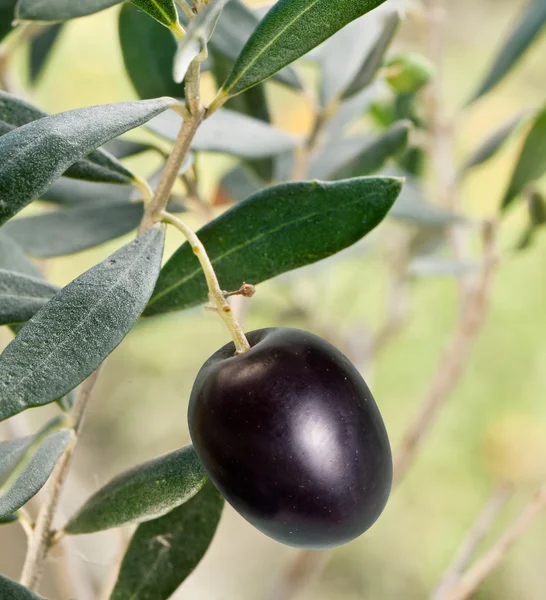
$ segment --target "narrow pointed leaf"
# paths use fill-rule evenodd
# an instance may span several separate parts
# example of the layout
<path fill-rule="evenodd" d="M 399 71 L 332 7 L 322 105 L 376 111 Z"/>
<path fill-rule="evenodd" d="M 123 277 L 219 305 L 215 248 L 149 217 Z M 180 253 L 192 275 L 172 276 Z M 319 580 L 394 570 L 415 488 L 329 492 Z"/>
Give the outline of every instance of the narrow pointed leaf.
<path fill-rule="evenodd" d="M 542 111 L 538 114 L 526 138 L 507 190 L 502 203 L 502 207 L 505 208 L 510 205 L 517 196 L 522 193 L 527 185 L 543 176 L 546 172 L 546 106 Z"/>
<path fill-rule="evenodd" d="M 171 33 L 132 4 L 126 3 L 122 6 L 119 16 L 119 36 L 123 59 L 129 77 L 139 97 L 143 99 L 151 99 L 166 95 L 178 98 L 184 98 L 184 86 L 174 81 L 172 74 L 172 67 L 177 47 L 176 41 Z"/>
<path fill-rule="evenodd" d="M 38 2 L 35 0 L 19 0 L 17 5 L 16 14 L 18 20 L 53 21 L 62 21 L 89 15 L 98 12 L 122 2 L 122 0 L 41 0 Z"/>
<path fill-rule="evenodd" d="M 137 466 L 117 476 L 92 496 L 70 520 L 64 528 L 65 533 L 73 534 L 91 533 L 127 524 L 148 521 L 159 518 L 194 497 L 205 484 L 206 475 L 191 445 Z"/>
<path fill-rule="evenodd" d="M 122 563 L 118 579 L 110 600 L 167 600 L 197 566 L 205 554 L 214 536 L 220 519 L 224 501 L 209 480 L 199 493 L 186 503 L 160 518 L 140 525 L 133 537 Z"/>
<path fill-rule="evenodd" d="M 176 82 L 182 82 L 191 63 L 206 46 L 209 39 L 213 31 L 218 18 L 226 0 L 209 0 L 209 2 L 190 23 L 185 35 L 179 43 L 175 58 L 174 64 L 173 75 Z"/>
<path fill-rule="evenodd" d="M 74 178 L 79 179 L 120 184 L 131 184 L 134 180 L 134 174 L 117 160 L 102 149 L 98 149 L 91 152 L 85 157 L 68 168 L 64 175 Z M 0 136 L 12 131 L 17 128 L 47 116 L 48 114 L 28 103 L 12 95 L 0 91 Z"/>
<path fill-rule="evenodd" d="M 470 156 L 461 168 L 461 174 L 467 171 L 483 164 L 493 158 L 501 150 L 512 135 L 528 117 L 528 113 L 521 113 L 511 118 L 494 131 Z"/>
<path fill-rule="evenodd" d="M 326 106 L 335 99 L 341 97 L 345 89 L 347 89 L 358 74 L 367 54 L 371 51 L 378 33 L 378 24 L 376 19 L 370 19 L 374 14 L 362 17 L 347 25 L 324 43 L 324 55 L 320 65 L 321 75 L 320 98 L 322 106 Z"/>
<path fill-rule="evenodd" d="M 17 0 L 0 0 L 0 42 L 12 29 L 12 23 L 14 19 L 15 5 L 16 7 Z"/>
<path fill-rule="evenodd" d="M 260 22 L 260 17 L 240 0 L 230 0 L 225 6 L 219 19 L 213 35 L 210 40 L 209 46 L 213 51 L 222 55 L 232 64 L 236 61 L 244 46 Z M 302 90 L 302 83 L 296 72 L 292 67 L 288 66 L 277 73 L 273 76 L 275 80 L 296 90 Z M 229 73 L 218 83 L 221 85 Z"/>
<path fill-rule="evenodd" d="M 0 518 L 0 526 L 3 525 L 11 524 L 16 522 L 20 519 L 16 513 L 14 514 L 8 515 L 4 517 Z M 1 586 L 2 584 L 0 582 L 0 591 L 2 590 Z"/>
<path fill-rule="evenodd" d="M 199 151 L 220 152 L 244 158 L 255 159 L 275 155 L 296 147 L 299 142 L 298 138 L 288 134 L 281 130 L 260 120 L 226 109 L 219 109 L 201 125 L 192 143 L 192 149 Z M 165 114 L 155 118 L 147 125 L 151 130 L 167 139 L 174 141 L 180 128 L 180 118 L 173 114 Z"/>
<path fill-rule="evenodd" d="M 383 63 L 387 51 L 390 46 L 397 31 L 400 22 L 400 18 L 397 12 L 393 12 L 385 17 L 380 34 L 376 39 L 372 48 L 361 65 L 360 69 L 355 76 L 350 84 L 343 93 L 342 97 L 346 100 L 358 94 L 372 83 Z"/>
<path fill-rule="evenodd" d="M 3 598 L 11 600 L 43 600 L 43 598 L 30 591 L 29 589 L 14 581 L 0 574 L 0 598 Z"/>
<path fill-rule="evenodd" d="M 250 197 L 201 229 L 198 235 L 205 246 L 224 289 L 236 289 L 245 281 L 256 284 L 280 274 L 318 261 L 334 254 L 355 243 L 380 223 L 389 211 L 401 189 L 401 180 L 392 178 L 361 178 L 332 183 L 310 182 L 286 183 L 266 189 Z M 163 268 L 154 293 L 145 314 L 152 315 L 187 308 L 205 301 L 208 295 L 205 280 L 189 244 L 183 244 Z"/>
<path fill-rule="evenodd" d="M 119 138 L 107 142 L 102 148 L 118 159 L 122 159 L 135 156 L 152 150 L 161 153 L 161 151 L 155 146 L 151 144 L 142 142 L 138 142 L 123 138 Z"/>
<path fill-rule="evenodd" d="M 58 292 L 58 288 L 43 279 L 0 269 L 0 325 L 23 323 L 30 319 L 39 310 Z"/>
<path fill-rule="evenodd" d="M 233 96 L 266 79 L 308 52 L 348 24 L 381 4 L 385 0 L 342 0 L 335 2 L 328 0 L 280 0 L 265 16 L 241 52 L 232 72 L 223 86 L 222 95 Z"/>
<path fill-rule="evenodd" d="M 65 178 L 63 177 L 53 183 L 49 189 L 40 195 L 40 199 L 53 204 L 70 207 L 75 206 L 89 205 L 97 203 L 106 204 L 119 204 L 125 202 L 129 202 L 135 188 L 105 183 L 89 182 L 88 181 Z"/>
<path fill-rule="evenodd" d="M 0 225 L 2 224 L 43 193 L 73 164 L 86 154 L 119 135 L 142 124 L 172 106 L 174 101 L 169 98 L 105 105 L 74 110 L 56 115 L 45 117 L 22 126 L 0 137 Z"/>
<path fill-rule="evenodd" d="M 30 80 L 32 84 L 36 84 L 40 78 L 58 41 L 64 26 L 63 22 L 45 28 L 32 38 L 30 47 L 29 58 L 29 70 Z"/>
<path fill-rule="evenodd" d="M 4 233 L 4 229 L 0 233 L 0 269 L 2 269 L 36 277 L 41 277 L 41 273 L 37 267 L 33 264 L 31 260 L 27 258 L 22 249 L 17 243 Z"/>
<path fill-rule="evenodd" d="M 407 146 L 411 125 L 409 121 L 402 121 L 395 124 L 378 136 L 371 139 L 364 136 L 356 136 L 339 139 L 326 146 L 324 150 L 312 163 L 309 175 L 314 178 L 327 179 L 341 179 L 371 174 L 382 168 L 388 159 L 401 153 Z"/>
<path fill-rule="evenodd" d="M 135 6 L 144 11 L 151 17 L 166 27 L 178 33 L 183 33 L 179 22 L 177 9 L 174 0 L 130 0 Z"/>
<path fill-rule="evenodd" d="M 150 296 L 160 268 L 164 239 L 164 227 L 155 226 L 144 234 L 83 274 L 64 288 L 29 321 L 0 356 L 0 421 L 28 408 L 49 403 L 65 395 L 90 375 L 126 336 L 140 315 Z"/>
<path fill-rule="evenodd" d="M 96 202 L 89 206 L 82 206 L 9 221 L 2 230 L 13 239 L 31 256 L 42 258 L 48 258 L 73 254 L 97 246 L 131 232 L 137 228 L 143 216 L 143 203 L 130 203 L 112 204 L 108 202 Z"/>
<path fill-rule="evenodd" d="M 15 472 L 11 474 L 0 489 L 0 516 L 7 516 L 24 506 L 30 499 L 36 495 L 45 484 L 50 476 L 58 460 L 72 439 L 73 432 L 67 429 L 63 429 L 45 437 L 36 449 L 29 447 L 28 452 L 31 456 L 25 456 L 17 466 Z M 2 442 L 3 445 L 11 442 Z"/>
<path fill-rule="evenodd" d="M 546 0 L 531 0 L 521 15 L 520 19 L 513 28 L 504 42 L 484 80 L 469 102 L 473 102 L 490 91 L 512 70 L 532 44 L 546 25 Z"/>

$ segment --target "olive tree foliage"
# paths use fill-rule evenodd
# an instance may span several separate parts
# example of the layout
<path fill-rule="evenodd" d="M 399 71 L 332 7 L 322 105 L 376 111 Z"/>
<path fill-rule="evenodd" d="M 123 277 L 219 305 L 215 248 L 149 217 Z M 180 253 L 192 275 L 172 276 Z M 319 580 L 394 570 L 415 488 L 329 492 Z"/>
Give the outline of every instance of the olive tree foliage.
<path fill-rule="evenodd" d="M 205 474 L 191 446 L 134 467 L 98 490 L 57 532 L 50 529 L 60 490 L 100 365 L 141 319 L 202 305 L 210 298 L 221 309 L 225 302 L 207 284 L 212 270 L 224 290 L 238 290 L 243 282 L 256 284 L 336 254 L 361 240 L 387 218 L 404 227 L 409 241 L 403 278 L 435 275 L 461 276 L 479 264 L 444 258 L 449 231 L 473 226 L 456 208 L 425 198 L 425 177 L 435 156 L 424 140 L 434 126 L 423 102 L 435 77 L 433 64 L 416 53 L 395 53 L 393 45 L 402 17 L 390 0 L 278 0 L 270 10 L 253 10 L 240 0 L 40 0 L 0 0 L 0 165 L 0 326 L 9 327 L 15 336 L 0 356 L 0 421 L 55 402 L 60 415 L 35 434 L 0 442 L 0 524 L 20 521 L 29 534 L 29 550 L 20 585 L 0 575 L 0 597 L 34 600 L 47 553 L 61 536 L 91 533 L 128 524 L 137 525 L 109 598 L 168 599 L 198 565 L 213 538 L 224 502 Z M 29 45 L 30 85 L 37 85 L 67 21 L 116 6 L 119 22 L 119 39 L 125 67 L 139 100 L 82 108 L 50 116 L 13 89 L 8 64 L 16 46 Z M 499 200 L 499 219 L 517 203 L 527 202 L 530 217 L 518 247 L 526 248 L 546 221 L 546 197 L 538 182 L 546 171 L 546 106 L 535 106 L 503 123 L 459 164 L 454 179 L 459 180 L 494 157 L 511 139 L 521 138 L 521 150 L 505 193 Z M 546 1 L 534 0 L 527 5 L 468 104 L 491 92 L 519 61 L 546 24 Z M 204 274 L 195 254 L 194 235 L 176 215 L 209 206 L 199 193 L 199 154 L 210 152 L 228 154 L 236 165 L 221 179 L 213 204 L 226 209 L 196 233 L 210 260 Z M 135 238 L 60 290 L 45 279 L 33 260 L 66 256 L 112 241 L 134 230 Z M 287 134 L 273 123 L 271 105 L 276 85 L 312 99 L 314 123 L 308 137 Z M 158 172 L 146 178 L 125 166 L 125 159 L 144 153 L 158 153 L 164 163 Z M 163 262 L 165 229 L 175 225 L 190 239 Z M 200 75 L 207 70 L 217 83 L 217 96 L 205 107 L 200 100 Z M 24 506 L 50 479 L 37 522 L 29 523 Z M 142 126 L 152 131 L 162 143 L 149 142 L 126 133 Z M 31 216 L 17 214 L 33 202 L 50 208 Z"/>

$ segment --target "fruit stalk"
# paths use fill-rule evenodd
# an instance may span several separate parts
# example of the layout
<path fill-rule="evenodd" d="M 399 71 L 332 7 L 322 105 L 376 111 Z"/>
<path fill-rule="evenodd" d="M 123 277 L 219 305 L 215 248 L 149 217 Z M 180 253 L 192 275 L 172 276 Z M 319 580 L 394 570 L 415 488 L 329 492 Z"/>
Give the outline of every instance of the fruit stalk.
<path fill-rule="evenodd" d="M 170 224 L 176 227 L 186 238 L 191 246 L 194 253 L 198 259 L 205 276 L 209 292 L 209 298 L 212 307 L 223 320 L 231 334 L 235 345 L 237 354 L 242 354 L 250 350 L 250 346 L 243 331 L 226 299 L 226 295 L 221 289 L 215 272 L 212 264 L 203 245 L 193 230 L 177 217 L 163 210 L 161 214 L 162 221 Z"/>

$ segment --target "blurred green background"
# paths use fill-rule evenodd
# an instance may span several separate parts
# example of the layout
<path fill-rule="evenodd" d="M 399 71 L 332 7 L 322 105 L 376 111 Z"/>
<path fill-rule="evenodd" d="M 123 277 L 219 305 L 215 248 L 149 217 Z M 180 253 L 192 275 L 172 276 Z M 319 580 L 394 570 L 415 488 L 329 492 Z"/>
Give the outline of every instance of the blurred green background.
<path fill-rule="evenodd" d="M 502 431 L 510 439 L 507 448 L 522 471 L 536 471 L 535 481 L 523 481 L 489 537 L 491 541 L 514 517 L 539 483 L 546 441 L 546 343 L 546 236 L 538 236 L 535 245 L 523 253 L 512 252 L 524 221 L 524 212 L 515 210 L 501 230 L 502 261 L 494 284 L 492 309 L 460 383 L 403 484 L 397 489 L 380 521 L 363 537 L 333 552 L 323 570 L 300 597 L 309 600 L 358 600 L 425 599 L 443 572 L 495 484 L 494 471 L 504 456 L 484 457 L 484 441 Z M 142 322 L 110 357 L 92 406 L 63 501 L 63 512 L 70 513 L 93 491 L 120 470 L 189 442 L 185 409 L 195 374 L 208 356 L 227 341 L 226 332 L 217 317 L 198 309 Z M 248 309 L 246 328 L 287 325 L 342 337 L 351 332 L 378 329 L 383 317 L 387 284 L 381 247 L 369 251 L 365 245 L 324 262 L 260 286 Z M 457 318 L 457 283 L 453 278 L 429 277 L 412 281 L 410 322 L 372 365 L 365 364 L 366 377 L 382 411 L 394 448 L 421 402 Z M 125 76 L 117 39 L 116 8 L 100 14 L 69 23 L 40 85 L 32 92 L 33 102 L 52 112 L 94 104 L 132 99 L 136 96 Z M 205 559 L 175 597 L 199 600 L 268 600 L 296 551 L 262 536 L 227 506 L 218 533 Z M 444 94 L 451 112 L 461 106 L 487 67 L 501 37 L 523 3 L 510 0 L 461 0 L 449 4 Z M 516 71 L 504 84 L 461 116 L 457 138 L 461 157 L 498 124 L 521 108 L 538 106 L 545 99 L 545 35 Z M 546 587 L 546 514 L 520 542 L 476 597 L 499 600 L 544 600 Z M 110 532 L 76 538 L 70 545 L 69 567 L 81 585 L 77 599 L 87 600 L 85 589 L 105 581 L 127 533 Z M 464 185 L 464 210 L 473 219 L 494 215 L 518 150 L 517 140 L 492 162 L 472 174 Z M 121 239 L 95 250 L 44 263 L 45 272 L 53 282 L 63 285 L 122 245 Z M 277 125 L 303 133 L 310 122 L 309 106 L 292 94 L 272 86 Z M 3 572 L 17 578 L 24 557 L 25 541 L 17 525 L 0 529 L 0 562 Z M 230 160 L 209 154 L 201 165 L 204 191 L 210 194 Z M 425 48 L 418 20 L 406 21 L 397 45 L 415 50 Z M 62 556 L 55 554 L 43 592 L 57 598 L 65 591 L 57 576 L 62 569 Z M 145 176 L 156 167 L 146 159 L 138 159 L 130 164 Z M 181 242 L 177 231 L 169 232 L 168 251 L 172 252 Z M 26 415 L 33 425 L 42 421 L 49 408 Z M 383 224 L 378 234 L 388 239 L 393 224 Z M 307 316 L 293 310 L 294 301 L 307 307 Z"/>

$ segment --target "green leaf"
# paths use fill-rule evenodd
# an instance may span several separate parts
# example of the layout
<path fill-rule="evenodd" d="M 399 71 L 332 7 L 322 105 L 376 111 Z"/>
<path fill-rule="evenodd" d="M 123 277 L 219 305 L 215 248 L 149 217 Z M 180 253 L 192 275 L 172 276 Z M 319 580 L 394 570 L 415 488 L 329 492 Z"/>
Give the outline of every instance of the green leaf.
<path fill-rule="evenodd" d="M 320 92 L 320 102 L 323 107 L 327 106 L 336 99 L 340 98 L 358 74 L 367 54 L 372 50 L 377 34 L 378 23 L 373 15 L 366 15 L 347 25 L 324 43 L 323 56 L 320 62 L 321 79 Z"/>
<path fill-rule="evenodd" d="M 35 36 L 31 40 L 29 56 L 29 73 L 31 83 L 35 85 L 40 78 L 44 70 L 57 43 L 65 24 L 61 23 L 46 27 Z"/>
<path fill-rule="evenodd" d="M 342 98 L 346 100 L 358 94 L 372 83 L 383 63 L 387 51 L 390 46 L 397 31 L 400 22 L 400 18 L 397 12 L 393 12 L 385 17 L 381 31 L 370 51 L 363 62 L 360 69 L 353 79 L 351 83 L 342 94 Z"/>
<path fill-rule="evenodd" d="M 135 177 L 132 172 L 117 160 L 102 149 L 93 151 L 70 167 L 64 174 L 69 177 L 86 180 L 108 182 L 119 184 L 133 184 Z M 47 116 L 48 114 L 19 98 L 0 91 L 0 136 L 5 134 L 17 128 Z"/>
<path fill-rule="evenodd" d="M 504 198 L 502 204 L 503 209 L 509 206 L 517 196 L 521 194 L 529 183 L 531 183 L 543 176 L 546 172 L 546 105 L 537 116 L 524 142 L 523 147 Z"/>
<path fill-rule="evenodd" d="M 90 182 L 75 179 L 61 178 L 53 183 L 51 187 L 40 195 L 40 200 L 63 206 L 80 206 L 84 204 L 93 204 L 97 203 L 112 204 L 116 204 L 129 201 L 133 193 L 134 189 L 127 186 L 116 185 L 105 183 Z"/>
<path fill-rule="evenodd" d="M 240 0 L 230 0 L 225 6 L 219 19 L 213 35 L 210 40 L 209 47 L 215 53 L 222 55 L 231 63 L 230 71 L 246 43 L 258 25 L 260 20 L 256 14 Z M 297 73 L 292 67 L 288 66 L 277 73 L 272 77 L 277 81 L 296 90 L 302 90 L 302 83 Z M 217 83 L 222 84 L 229 72 Z"/>
<path fill-rule="evenodd" d="M 116 204 L 101 200 L 89 206 L 80 206 L 10 221 L 3 227 L 3 231 L 20 245 L 28 255 L 43 258 L 48 258 L 73 254 L 97 246 L 131 232 L 137 228 L 143 216 L 143 204 L 124 202 Z"/>
<path fill-rule="evenodd" d="M 12 461 L 16 458 L 18 462 L 9 462 L 13 470 L 5 480 L 0 489 L 0 517 L 9 515 L 19 509 L 38 493 L 48 480 L 58 460 L 72 439 L 73 433 L 70 429 L 64 429 L 51 433 L 40 433 L 29 438 L 0 442 L 0 455 L 7 455 L 8 461 Z M 30 444 L 25 447 L 24 454 L 18 455 L 22 450 L 23 441 Z M 17 448 L 14 448 L 15 442 L 19 444 Z"/>
<path fill-rule="evenodd" d="M 12 23 L 14 19 L 14 13 L 17 0 L 0 0 L 0 42 L 12 29 Z"/>
<path fill-rule="evenodd" d="M 12 600 L 44 600 L 40 596 L 36 595 L 27 588 L 16 582 L 0 574 L 0 598 Z"/>
<path fill-rule="evenodd" d="M 172 67 L 177 47 L 176 41 L 171 33 L 130 3 L 126 3 L 122 6 L 119 16 L 119 37 L 124 62 L 126 70 L 139 97 L 143 99 L 150 99 L 165 95 L 180 98 L 184 98 L 184 86 L 174 81 L 172 75 Z"/>
<path fill-rule="evenodd" d="M 102 148 L 114 156 L 119 159 L 123 159 L 135 156 L 153 150 L 163 155 L 162 151 L 152 144 L 142 142 L 138 142 L 122 138 L 117 138 L 106 143 Z"/>
<path fill-rule="evenodd" d="M 0 269 L 0 325 L 6 325 L 26 322 L 39 310 L 58 292 L 58 288 L 43 279 L 11 271 Z"/>
<path fill-rule="evenodd" d="M 124 472 L 117 476 L 92 496 L 69 521 L 64 528 L 65 533 L 73 534 L 90 533 L 128 524 L 148 521 L 159 518 L 194 497 L 205 484 L 206 475 L 192 446 L 188 446 L 144 463 Z"/>
<path fill-rule="evenodd" d="M 10 524 L 18 521 L 19 519 L 18 515 L 15 513 L 16 514 L 11 514 L 4 517 L 0 518 L 0 526 L 3 525 Z M 0 592 L 1 590 L 1 586 L 2 584 L 0 582 Z"/>
<path fill-rule="evenodd" d="M 224 501 L 209 480 L 200 492 L 188 502 L 160 518 L 140 525 L 133 537 L 122 563 L 118 579 L 110 600 L 166 600 L 192 572 L 204 556 L 214 536 L 220 519 Z"/>
<path fill-rule="evenodd" d="M 393 204 L 401 189 L 401 181 L 393 178 L 361 178 L 333 183 L 309 182 L 286 183 L 263 190 L 237 205 L 201 229 L 198 234 L 206 249 L 224 289 L 236 289 L 245 281 L 256 284 L 288 271 L 313 263 L 336 253 L 358 241 L 381 222 Z M 181 245 L 162 270 L 155 291 L 145 312 L 148 316 L 191 307 L 206 301 L 207 291 L 204 277 L 188 243 Z"/>
<path fill-rule="evenodd" d="M 197 151 L 220 152 L 244 158 L 255 159 L 275 155 L 296 147 L 300 141 L 295 137 L 267 123 L 228 109 L 219 109 L 209 119 L 205 120 L 198 130 L 192 143 L 192 149 Z M 165 138 L 175 142 L 180 126 L 180 118 L 175 115 L 165 114 L 155 118 L 147 125 L 151 130 Z"/>
<path fill-rule="evenodd" d="M 408 121 L 399 121 L 375 138 L 370 139 L 366 136 L 356 136 L 335 140 L 326 146 L 323 152 L 313 162 L 310 168 L 309 176 L 313 178 L 328 179 L 342 179 L 370 174 L 382 168 L 388 159 L 399 154 L 407 147 L 409 134 L 413 125 Z"/>
<path fill-rule="evenodd" d="M 79 109 L 42 118 L 11 131 L 0 138 L 0 225 L 5 222 L 48 189 L 68 168 L 86 154 L 119 135 L 142 124 L 172 106 L 175 101 L 169 98 L 105 105 Z"/>
<path fill-rule="evenodd" d="M 349 23 L 380 5 L 385 0 L 340 0 L 336 3 L 329 0 L 279 0 L 266 15 L 244 47 L 230 75 L 223 86 L 220 96 L 232 96 L 245 90 L 266 79 L 308 52 Z"/>
<path fill-rule="evenodd" d="M 37 267 L 27 258 L 22 249 L 18 244 L 4 233 L 4 229 L 0 233 L 0 269 L 3 269 L 36 277 L 41 277 L 41 273 Z"/>
<path fill-rule="evenodd" d="M 84 273 L 64 288 L 28 322 L 0 356 L 0 421 L 29 408 L 49 403 L 65 395 L 90 375 L 126 336 L 140 315 L 150 296 L 159 272 L 163 250 L 164 227 L 157 225 L 101 263 Z"/>
<path fill-rule="evenodd" d="M 186 33 L 179 43 L 174 62 L 173 75 L 175 81 L 180 83 L 184 80 L 187 71 L 191 63 L 206 47 L 221 11 L 227 0 L 209 0 L 208 4 L 190 22 Z"/>
<path fill-rule="evenodd" d="M 546 24 L 546 0 L 532 0 L 527 6 L 504 42 L 484 80 L 469 102 L 473 102 L 493 89 L 517 64 L 538 36 Z"/>
<path fill-rule="evenodd" d="M 511 136 L 529 116 L 527 112 L 516 115 L 516 116 L 509 119 L 498 128 L 475 150 L 471 154 L 460 170 L 461 174 L 485 163 L 495 156 L 500 151 Z"/>
<path fill-rule="evenodd" d="M 179 21 L 177 9 L 174 0 L 130 0 L 135 6 L 142 10 L 158 22 L 179 35 L 184 34 Z"/>
<path fill-rule="evenodd" d="M 16 13 L 17 20 L 46 21 L 62 21 L 89 15 L 98 12 L 122 2 L 123 0 L 44 0 L 38 1 L 34 0 L 19 0 L 17 4 Z"/>

